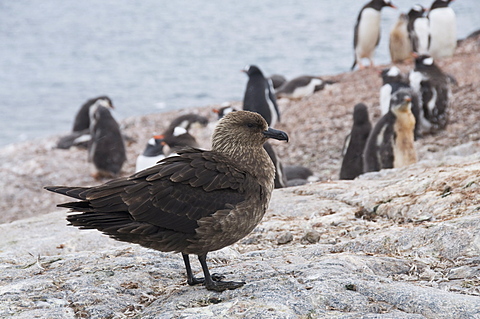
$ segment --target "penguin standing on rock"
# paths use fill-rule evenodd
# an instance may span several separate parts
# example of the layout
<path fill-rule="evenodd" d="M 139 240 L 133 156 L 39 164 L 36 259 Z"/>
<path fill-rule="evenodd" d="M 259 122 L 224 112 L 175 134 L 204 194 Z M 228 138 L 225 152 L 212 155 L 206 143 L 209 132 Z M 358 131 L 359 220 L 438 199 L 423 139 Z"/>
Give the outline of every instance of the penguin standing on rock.
<path fill-rule="evenodd" d="M 275 126 L 276 122 L 280 120 L 280 114 L 271 80 L 267 80 L 260 69 L 254 65 L 247 65 L 243 71 L 249 76 L 244 96 L 243 105 L 243 110 L 256 112 L 263 116 L 269 126 Z"/>
<path fill-rule="evenodd" d="M 103 106 L 101 102 L 99 100 L 89 108 L 90 120 L 90 133 L 91 137 L 88 148 L 88 160 L 93 163 L 92 176 L 96 179 L 117 177 L 126 159 L 126 153 L 123 138 L 118 124 L 111 114 L 109 109 Z"/>
<path fill-rule="evenodd" d="M 410 42 L 408 30 L 408 16 L 402 12 L 399 17 L 395 25 L 392 29 L 390 33 L 389 48 L 392 63 L 398 62 L 402 62 L 406 60 L 411 60 L 412 58 L 411 54 L 412 50 L 411 42 Z"/>
<path fill-rule="evenodd" d="M 450 103 L 451 91 L 450 85 L 451 81 L 450 77 L 443 72 L 434 62 L 433 58 L 427 55 L 416 56 L 414 70 L 410 72 L 409 76 L 410 86 L 418 95 L 421 102 L 423 114 L 425 121 L 421 125 L 432 133 L 434 133 L 445 128 L 447 124 L 448 118 L 447 112 Z"/>
<path fill-rule="evenodd" d="M 367 106 L 360 102 L 359 104 L 355 105 L 353 113 L 353 125 L 350 133 L 347 137 L 344 147 L 346 150 L 342 163 L 340 174 L 340 179 L 351 180 L 355 178 L 363 173 L 363 151 L 371 130 L 371 124 L 369 118 Z"/>
<path fill-rule="evenodd" d="M 391 100 L 390 111 L 381 118 L 376 124 L 368 138 L 364 151 L 364 172 L 380 171 L 381 169 L 403 167 L 414 163 L 417 161 L 414 143 L 414 136 L 415 118 L 411 111 L 411 96 L 409 91 L 401 89 L 394 93 Z"/>
<path fill-rule="evenodd" d="M 361 60 L 366 57 L 370 62 L 370 66 L 373 66 L 373 57 L 375 49 L 378 45 L 380 40 L 380 33 L 381 11 L 382 8 L 388 6 L 393 8 L 397 8 L 389 0 L 372 0 L 365 5 L 361 10 L 358 16 L 354 31 L 354 62 L 351 68 L 352 71 L 358 63 L 360 69 L 364 68 Z"/>
<path fill-rule="evenodd" d="M 429 18 L 430 28 L 429 55 L 435 59 L 453 56 L 457 43 L 457 35 L 456 16 L 454 10 L 447 5 L 453 0 L 435 0 L 433 3 L 429 11 L 428 18 Z"/>
<path fill-rule="evenodd" d="M 428 18 L 424 16 L 426 9 L 420 5 L 417 4 L 412 7 L 408 14 L 408 23 L 407 28 L 413 52 L 420 54 L 428 54 L 429 36 L 429 23 Z"/>

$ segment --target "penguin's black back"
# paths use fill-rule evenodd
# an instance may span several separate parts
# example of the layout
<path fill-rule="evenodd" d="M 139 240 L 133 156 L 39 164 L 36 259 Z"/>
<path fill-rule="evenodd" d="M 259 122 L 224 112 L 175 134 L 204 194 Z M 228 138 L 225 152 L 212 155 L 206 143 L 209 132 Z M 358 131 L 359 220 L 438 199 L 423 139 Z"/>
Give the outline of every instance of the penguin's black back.
<path fill-rule="evenodd" d="M 119 173 L 123 164 L 126 159 L 126 153 L 123 138 L 118 124 L 113 117 L 108 109 L 100 105 L 95 113 L 96 122 L 91 129 L 92 138 L 89 145 L 89 155 L 90 159 L 95 165 L 97 169 L 113 173 L 115 175 Z"/>

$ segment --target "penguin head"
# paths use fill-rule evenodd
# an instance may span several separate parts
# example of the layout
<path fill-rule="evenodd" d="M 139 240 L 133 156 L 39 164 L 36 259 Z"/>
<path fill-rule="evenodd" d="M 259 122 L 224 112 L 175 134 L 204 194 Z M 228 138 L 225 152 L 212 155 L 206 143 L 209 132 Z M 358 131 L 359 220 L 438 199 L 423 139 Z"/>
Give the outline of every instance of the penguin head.
<path fill-rule="evenodd" d="M 430 11 L 437 8 L 443 8 L 448 7 L 448 5 L 454 0 L 437 0 L 433 2 L 430 8 Z"/>
<path fill-rule="evenodd" d="M 399 82 L 403 80 L 404 76 L 401 72 L 399 68 L 395 66 L 391 66 L 393 67 L 383 69 L 380 74 L 382 78 L 384 84 L 396 82 Z"/>
<path fill-rule="evenodd" d="M 391 111 L 395 114 L 403 112 L 411 112 L 411 104 L 412 98 L 411 94 L 408 90 L 402 89 L 401 89 L 397 91 L 392 95 L 390 103 L 390 107 Z"/>
<path fill-rule="evenodd" d="M 388 6 L 393 8 L 397 8 L 395 5 L 394 6 L 390 0 L 383 0 L 382 3 L 383 1 L 383 6 Z"/>
<path fill-rule="evenodd" d="M 180 135 L 188 134 L 188 133 L 187 129 L 181 126 L 178 126 L 173 129 L 173 134 L 171 134 L 175 137 L 182 136 Z"/>
<path fill-rule="evenodd" d="M 163 154 L 164 154 L 163 150 L 166 145 L 163 135 L 155 135 L 151 138 L 150 138 L 145 149 L 143 153 L 144 156 L 157 156 Z"/>
<path fill-rule="evenodd" d="M 422 69 L 429 68 L 435 65 L 434 63 L 434 59 L 431 56 L 427 55 L 420 55 L 415 57 L 415 68 L 418 69 Z"/>
<path fill-rule="evenodd" d="M 390 0 L 373 0 L 370 5 L 371 5 L 371 7 L 377 10 L 381 10 L 384 7 L 391 7 L 395 9 L 397 8 L 395 5 L 394 6 Z"/>
<path fill-rule="evenodd" d="M 366 105 L 362 103 L 359 103 L 355 105 L 353 113 L 353 120 L 355 125 L 361 125 L 365 123 L 368 123 L 369 121 L 368 109 Z"/>
<path fill-rule="evenodd" d="M 89 110 L 90 124 L 90 128 L 94 127 L 101 119 L 106 117 L 110 115 L 110 113 L 109 108 L 104 106 L 105 105 L 105 101 L 101 99 L 97 100 L 94 104 L 90 106 Z"/>
<path fill-rule="evenodd" d="M 114 109 L 114 107 L 111 100 L 107 97 L 104 97 L 97 100 L 97 102 L 102 106 L 107 108 Z"/>
<path fill-rule="evenodd" d="M 427 11 L 424 7 L 419 4 L 415 4 L 412 8 L 408 13 L 408 16 L 411 21 L 415 20 L 416 18 L 420 18 L 424 16 L 425 12 Z"/>
<path fill-rule="evenodd" d="M 164 145 L 164 135 L 153 135 L 152 138 L 149 139 L 148 144 L 149 145 L 153 146 Z"/>
<path fill-rule="evenodd" d="M 259 75 L 263 76 L 263 74 L 261 70 L 255 65 L 248 65 L 241 71 L 244 72 L 250 77 L 253 75 Z"/>

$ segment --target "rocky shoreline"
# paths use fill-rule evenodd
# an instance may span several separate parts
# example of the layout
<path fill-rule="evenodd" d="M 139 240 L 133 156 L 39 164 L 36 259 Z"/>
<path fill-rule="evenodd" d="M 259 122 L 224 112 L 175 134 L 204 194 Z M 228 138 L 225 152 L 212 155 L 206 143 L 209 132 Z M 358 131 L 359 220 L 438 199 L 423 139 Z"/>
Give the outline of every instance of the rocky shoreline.
<path fill-rule="evenodd" d="M 480 43 L 478 38 L 464 41 L 453 57 L 438 62 L 442 69 L 454 76 L 458 83 L 453 89 L 453 104 L 449 114 L 449 125 L 445 131 L 415 141 L 419 162 L 408 167 L 365 174 L 352 181 L 338 181 L 343 141 L 351 126 L 351 111 L 357 102 L 367 103 L 373 123 L 379 118 L 378 99 L 381 80 L 374 68 L 327 77 L 338 82 L 311 96 L 298 101 L 281 100 L 282 120 L 277 127 L 289 133 L 291 143 L 274 145 L 285 164 L 308 166 L 320 178 L 320 182 L 274 191 L 269 209 L 263 221 L 251 235 L 233 246 L 211 254 L 212 271 L 225 274 L 230 279 L 248 281 L 244 288 L 222 293 L 207 292 L 203 287 L 187 287 L 180 255 L 156 252 L 112 240 L 94 231 L 82 231 L 66 226 L 65 211 L 54 208 L 63 199 L 41 189 L 50 184 L 81 185 L 98 184 L 90 176 L 85 150 L 73 149 L 67 151 L 53 148 L 59 136 L 8 146 L 2 149 L 0 171 L 2 188 L 0 236 L 0 317 L 38 318 L 174 318 L 247 317 L 278 318 L 480 318 Z M 136 157 L 152 133 L 162 131 L 173 117 L 192 111 L 213 119 L 212 106 L 132 118 L 121 121 L 125 132 L 136 141 L 128 146 L 128 161 L 123 170 L 125 176 L 133 172 Z M 203 147 L 208 147 L 208 132 L 194 132 Z M 411 69 L 411 65 L 399 65 L 403 71 Z"/>

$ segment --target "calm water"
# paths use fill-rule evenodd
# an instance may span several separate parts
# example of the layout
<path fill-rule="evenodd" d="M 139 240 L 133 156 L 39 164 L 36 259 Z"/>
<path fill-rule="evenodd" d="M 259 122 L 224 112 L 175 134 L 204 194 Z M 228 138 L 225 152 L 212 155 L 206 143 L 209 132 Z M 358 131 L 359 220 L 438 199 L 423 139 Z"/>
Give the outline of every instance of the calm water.
<path fill-rule="evenodd" d="M 129 116 L 160 112 L 166 110 L 218 104 L 228 100 L 242 100 L 247 77 L 238 71 L 248 64 L 258 64 L 266 75 L 279 72 L 289 78 L 303 74 L 327 75 L 347 71 L 353 62 L 352 35 L 357 13 L 367 0 L 310 0 L 298 1 L 278 0 L 210 1 L 188 0 L 165 1 L 151 0 L 136 1 L 132 0 L 75 1 L 53 0 L 16 0 L 0 2 L 0 146 L 27 139 L 70 130 L 75 113 L 85 100 L 94 96 L 107 94 L 112 98 L 117 108 L 115 116 L 120 119 Z M 480 28 L 480 2 L 476 0 L 459 0 L 451 5 L 457 13 L 459 39 Z M 385 7 L 382 17 L 382 39 L 376 54 L 376 63 L 388 63 L 388 32 L 400 12 Z M 420 3 L 428 7 L 432 1 L 418 0 L 392 0 L 403 11 L 408 11 L 413 4 Z"/>

